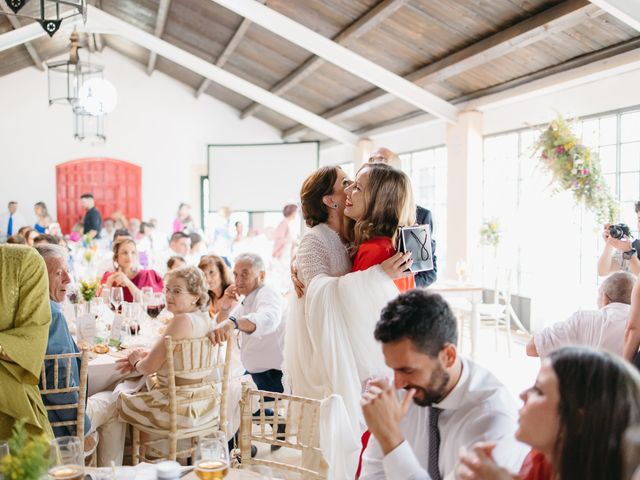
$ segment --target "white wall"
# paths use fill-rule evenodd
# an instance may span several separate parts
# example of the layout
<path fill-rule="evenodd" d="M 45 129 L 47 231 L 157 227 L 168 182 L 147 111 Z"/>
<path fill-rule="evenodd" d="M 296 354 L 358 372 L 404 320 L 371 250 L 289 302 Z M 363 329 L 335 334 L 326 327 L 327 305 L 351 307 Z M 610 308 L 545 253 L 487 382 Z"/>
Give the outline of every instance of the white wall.
<path fill-rule="evenodd" d="M 46 74 L 33 68 L 24 69 L 0 79 L 0 211 L 4 211 L 7 200 L 18 200 L 20 212 L 31 220 L 35 219 L 31 206 L 37 201 L 45 201 L 55 215 L 55 164 L 85 157 L 112 157 L 142 166 L 142 205 L 144 218 L 156 217 L 167 231 L 179 203 L 186 200 L 194 207 L 194 216 L 199 222 L 199 175 L 206 175 L 207 143 L 248 143 L 281 141 L 279 131 L 254 118 L 240 120 L 235 109 L 206 95 L 196 99 L 192 89 L 157 71 L 148 77 L 142 66 L 107 48 L 103 52 L 92 56 L 92 61 L 105 65 L 105 77 L 115 85 L 119 96 L 117 109 L 106 119 L 107 142 L 103 145 L 73 140 L 71 107 L 59 105 L 48 107 Z"/>

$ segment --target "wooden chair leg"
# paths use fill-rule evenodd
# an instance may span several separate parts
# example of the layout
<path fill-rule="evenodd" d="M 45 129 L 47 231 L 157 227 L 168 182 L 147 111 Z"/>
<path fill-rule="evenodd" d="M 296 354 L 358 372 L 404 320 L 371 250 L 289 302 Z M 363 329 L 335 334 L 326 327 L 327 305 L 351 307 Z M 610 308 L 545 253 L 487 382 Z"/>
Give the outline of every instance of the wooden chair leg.
<path fill-rule="evenodd" d="M 136 428 L 132 426 L 132 463 L 135 467 L 139 462 L 140 454 L 140 431 Z"/>
<path fill-rule="evenodd" d="M 177 438 L 175 434 L 170 434 L 169 438 L 170 448 L 169 456 L 169 460 L 175 461 L 176 459 L 177 445 Z"/>

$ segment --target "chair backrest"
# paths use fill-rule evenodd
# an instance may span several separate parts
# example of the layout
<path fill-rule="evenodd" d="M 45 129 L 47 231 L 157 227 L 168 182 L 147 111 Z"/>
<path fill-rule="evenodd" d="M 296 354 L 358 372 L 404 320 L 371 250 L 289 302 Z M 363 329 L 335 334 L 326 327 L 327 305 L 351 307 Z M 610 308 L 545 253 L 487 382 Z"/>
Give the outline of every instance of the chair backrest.
<path fill-rule="evenodd" d="M 41 395 L 48 395 L 78 393 L 77 402 L 44 406 L 47 411 L 55 411 L 76 409 L 77 413 L 74 420 L 50 422 L 52 427 L 75 427 L 77 437 L 84 438 L 86 396 L 87 392 L 87 381 L 89 356 L 87 349 L 79 353 L 73 353 L 45 355 L 39 386 Z M 78 385 L 72 385 L 71 374 L 74 362 L 80 360 L 79 379 Z M 52 378 L 47 379 L 47 372 L 52 372 Z"/>
<path fill-rule="evenodd" d="M 199 399 L 214 398 L 215 402 L 219 407 L 219 428 L 226 433 L 227 425 L 226 414 L 227 400 L 231 367 L 231 355 L 233 347 L 233 342 L 217 345 L 212 344 L 208 337 L 204 337 L 181 340 L 174 340 L 169 336 L 165 336 L 166 355 L 165 359 L 168 371 L 167 383 L 168 387 L 171 433 L 177 433 L 178 392 L 182 389 L 192 388 L 194 384 L 180 385 L 176 383 L 176 378 L 202 375 L 202 385 L 209 384 L 215 386 L 209 395 L 200 396 Z"/>
<path fill-rule="evenodd" d="M 244 384 L 241 403 L 240 446 L 243 469 L 252 465 L 263 466 L 273 469 L 298 474 L 302 479 L 326 480 L 328 468 L 320 449 L 320 413 L 321 401 L 297 396 L 251 389 L 248 384 Z M 285 454 L 280 457 L 291 462 L 251 458 L 251 442 L 280 446 L 284 450 L 288 449 L 301 452 L 300 460 L 297 464 L 290 460 L 294 456 Z M 292 425 L 297 425 L 297 432 L 293 442 L 291 429 Z M 286 424 L 285 432 L 278 434 L 278 425 Z M 275 415 L 266 415 L 267 408 L 273 409 Z M 287 412 L 282 416 L 278 413 L 282 411 Z M 259 408 L 255 410 L 256 402 Z"/>

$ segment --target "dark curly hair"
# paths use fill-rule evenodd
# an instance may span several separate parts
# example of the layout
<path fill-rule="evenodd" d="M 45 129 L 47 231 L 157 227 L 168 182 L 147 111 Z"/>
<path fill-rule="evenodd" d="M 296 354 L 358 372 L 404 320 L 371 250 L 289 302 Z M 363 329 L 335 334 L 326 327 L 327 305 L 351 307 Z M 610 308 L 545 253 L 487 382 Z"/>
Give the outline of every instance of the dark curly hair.
<path fill-rule="evenodd" d="M 435 358 L 444 347 L 449 344 L 456 345 L 458 336 L 456 319 L 450 307 L 441 295 L 421 290 L 412 290 L 398 296 L 384 307 L 374 333 L 376 340 L 385 343 L 396 342 L 405 339 L 410 339 L 418 351 Z"/>

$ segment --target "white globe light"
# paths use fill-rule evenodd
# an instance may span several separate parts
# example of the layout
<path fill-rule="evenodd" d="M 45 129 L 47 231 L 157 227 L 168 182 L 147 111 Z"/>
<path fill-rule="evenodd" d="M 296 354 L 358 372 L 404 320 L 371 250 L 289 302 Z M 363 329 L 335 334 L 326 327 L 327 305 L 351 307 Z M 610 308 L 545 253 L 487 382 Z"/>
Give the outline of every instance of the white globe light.
<path fill-rule="evenodd" d="M 117 92 L 114 86 L 106 80 L 101 78 L 92 78 L 85 82 L 81 87 L 79 91 L 79 104 L 85 112 L 91 115 L 102 115 L 111 113 L 115 109 L 117 102 Z"/>

